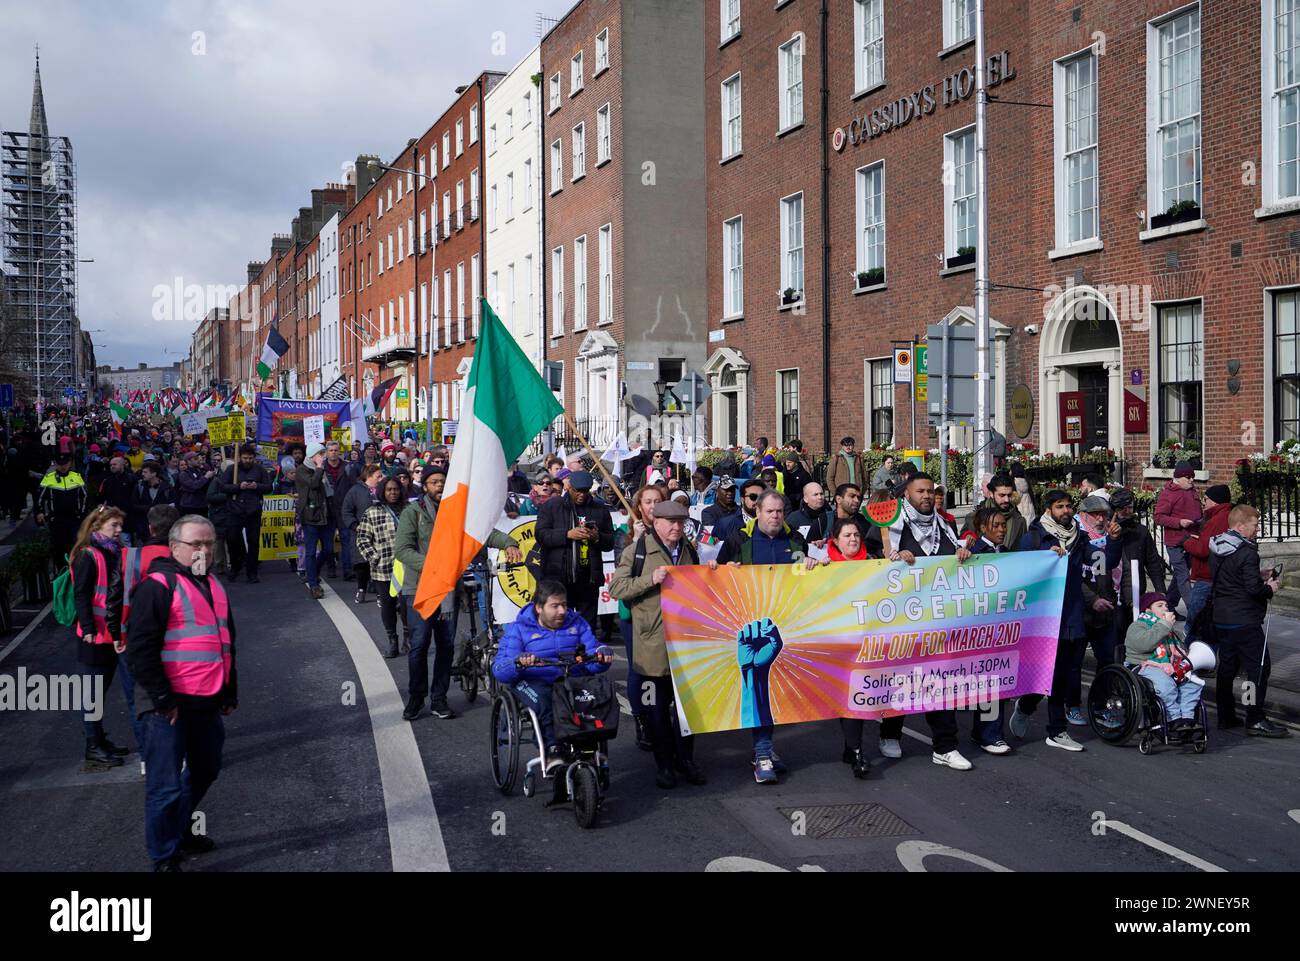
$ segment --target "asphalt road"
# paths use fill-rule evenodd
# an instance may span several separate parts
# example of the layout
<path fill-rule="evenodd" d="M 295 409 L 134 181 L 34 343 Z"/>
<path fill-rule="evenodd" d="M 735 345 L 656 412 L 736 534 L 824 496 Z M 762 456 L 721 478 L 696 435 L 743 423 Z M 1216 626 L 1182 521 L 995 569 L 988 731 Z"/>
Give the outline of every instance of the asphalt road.
<path fill-rule="evenodd" d="M 326 871 L 448 867 L 454 871 L 551 870 L 696 871 L 762 867 L 828 871 L 1109 870 L 1198 871 L 1300 870 L 1300 736 L 1273 742 L 1212 731 L 1208 754 L 1170 747 L 1144 758 L 1133 744 L 1116 748 L 1096 741 L 1085 727 L 1070 730 L 1088 749 L 1071 755 L 1043 744 L 1044 707 L 1014 754 L 999 758 L 962 746 L 977 767 L 958 773 L 930 763 L 924 720 L 909 721 L 902 760 L 874 759 L 870 778 L 856 781 L 839 759 L 840 739 L 836 722 L 779 728 L 776 748 L 792 769 L 778 787 L 758 787 L 749 769 L 749 737 L 743 733 L 701 736 L 696 757 L 711 778 L 706 786 L 657 790 L 650 756 L 636 749 L 629 722 L 611 750 L 612 784 L 597 829 L 582 831 L 568 806 L 545 808 L 542 797 L 502 796 L 492 785 L 488 764 L 488 699 L 469 704 L 454 685 L 450 703 L 462 716 L 442 721 L 425 714 L 410 726 L 397 717 L 407 678 L 406 660 L 383 661 L 355 625 L 382 637 L 377 607 L 352 604 L 352 584 L 336 579 L 337 599 L 316 603 L 283 564 L 266 564 L 261 584 L 230 586 L 238 631 L 241 707 L 228 719 L 224 769 L 202 806 L 217 849 L 185 864 L 195 871 Z M 0 870 L 149 870 L 143 839 L 143 780 L 135 757 L 111 773 L 82 773 L 80 718 L 74 713 L 0 711 Z M 76 670 L 70 633 L 47 617 L 0 661 L 0 673 L 59 674 Z M 107 730 L 120 744 L 132 741 L 117 684 L 108 696 Z M 854 837 L 820 836 L 822 824 L 847 824 Z M 843 806 L 879 805 L 870 813 Z"/>

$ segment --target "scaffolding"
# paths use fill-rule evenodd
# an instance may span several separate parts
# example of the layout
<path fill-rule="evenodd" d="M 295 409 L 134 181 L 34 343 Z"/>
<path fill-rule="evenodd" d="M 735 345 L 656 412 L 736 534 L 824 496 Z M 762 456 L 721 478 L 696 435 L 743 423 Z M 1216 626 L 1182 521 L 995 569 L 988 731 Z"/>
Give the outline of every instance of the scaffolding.
<path fill-rule="evenodd" d="M 29 376 L 46 403 L 60 403 L 65 390 L 82 389 L 76 363 L 79 328 L 77 317 L 77 226 L 76 175 L 70 139 L 48 135 L 38 61 L 36 69 L 31 119 L 28 132 L 0 131 L 0 265 L 9 300 L 22 331 L 19 368 Z"/>

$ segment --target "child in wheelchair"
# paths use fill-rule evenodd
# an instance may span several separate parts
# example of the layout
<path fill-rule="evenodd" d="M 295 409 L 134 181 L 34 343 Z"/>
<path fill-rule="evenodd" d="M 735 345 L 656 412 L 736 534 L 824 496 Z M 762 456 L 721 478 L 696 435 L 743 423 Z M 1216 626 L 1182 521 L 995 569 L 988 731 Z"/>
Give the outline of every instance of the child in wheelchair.
<path fill-rule="evenodd" d="M 1197 710 L 1204 686 L 1192 674 L 1192 665 L 1181 645 L 1181 637 L 1175 630 L 1176 618 L 1174 612 L 1169 609 L 1165 595 L 1158 592 L 1149 592 L 1141 598 L 1143 612 L 1128 629 L 1125 638 L 1126 664 L 1140 669 L 1140 675 L 1150 681 L 1165 710 L 1169 723 L 1169 736 L 1183 739 L 1197 723 Z"/>
<path fill-rule="evenodd" d="M 565 668 L 552 663 L 564 659 L 576 662 L 568 670 L 569 676 L 607 672 L 613 657 L 599 647 L 587 622 L 579 613 L 568 608 L 565 587 L 556 581 L 541 581 L 536 588 L 532 604 L 522 609 L 514 622 L 506 627 L 493 664 L 493 673 L 498 682 L 513 689 L 523 707 L 532 709 L 537 716 L 547 756 L 547 772 L 564 763 L 558 742 L 552 704 L 552 687 L 565 678 Z"/>

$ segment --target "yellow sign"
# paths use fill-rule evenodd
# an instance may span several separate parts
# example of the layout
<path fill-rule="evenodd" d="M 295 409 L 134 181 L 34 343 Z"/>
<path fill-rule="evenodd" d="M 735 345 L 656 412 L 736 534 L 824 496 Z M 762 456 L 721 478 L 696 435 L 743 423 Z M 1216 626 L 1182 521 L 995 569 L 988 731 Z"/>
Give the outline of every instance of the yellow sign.
<path fill-rule="evenodd" d="M 243 444 L 246 436 L 245 414 L 241 411 L 236 411 L 223 418 L 213 418 L 207 421 L 207 426 L 210 445 L 214 447 Z"/>
<path fill-rule="evenodd" d="M 928 403 L 928 345 L 917 345 L 914 350 L 916 365 L 914 390 L 916 402 Z"/>
<path fill-rule="evenodd" d="M 904 452 L 904 459 L 914 464 L 919 471 L 924 471 L 925 467 L 924 463 L 926 452 L 920 449 L 906 449 Z"/>
<path fill-rule="evenodd" d="M 1030 434 L 1034 421 L 1034 406 L 1032 392 L 1027 385 L 1021 384 L 1014 389 L 1011 396 L 1010 409 L 1012 429 L 1018 438 L 1025 438 Z"/>
<path fill-rule="evenodd" d="M 279 448 L 277 444 L 271 443 L 259 443 L 257 446 L 261 458 L 273 465 L 277 465 L 279 456 Z"/>
<path fill-rule="evenodd" d="M 497 579 L 501 591 L 515 608 L 522 608 L 531 603 L 536 584 L 533 568 L 540 569 L 540 550 L 536 541 L 536 519 L 530 519 L 519 524 L 508 532 L 517 542 L 526 562 L 524 566 L 509 568 L 502 567 L 498 570 Z"/>
<path fill-rule="evenodd" d="M 432 421 L 433 427 L 432 433 L 428 443 L 431 445 L 439 445 L 443 443 L 443 419 L 436 419 Z"/>
<path fill-rule="evenodd" d="M 265 495 L 262 499 L 262 508 L 258 557 L 260 561 L 294 559 L 298 556 L 294 532 L 297 495 Z"/>
<path fill-rule="evenodd" d="M 409 415 L 409 390 L 405 388 L 398 388 L 395 392 L 395 412 L 399 414 Z"/>
<path fill-rule="evenodd" d="M 330 431 L 330 440 L 339 442 L 344 451 L 351 449 L 353 442 L 353 431 L 351 426 L 340 428 L 335 428 Z"/>

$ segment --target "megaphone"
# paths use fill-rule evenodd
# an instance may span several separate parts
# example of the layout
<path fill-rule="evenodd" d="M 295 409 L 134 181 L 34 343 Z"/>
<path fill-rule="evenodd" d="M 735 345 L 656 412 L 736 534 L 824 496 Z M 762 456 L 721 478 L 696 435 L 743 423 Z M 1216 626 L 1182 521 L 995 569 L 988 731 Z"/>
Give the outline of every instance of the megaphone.
<path fill-rule="evenodd" d="M 1214 669 L 1217 664 L 1217 656 L 1214 648 L 1202 641 L 1197 641 L 1192 643 L 1187 650 L 1187 657 L 1192 666 L 1192 673 L 1187 674 L 1187 679 L 1202 686 L 1206 682 L 1194 672 L 1207 671 Z"/>

